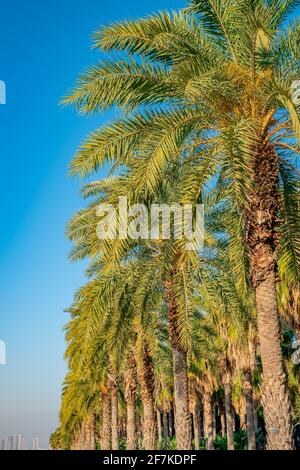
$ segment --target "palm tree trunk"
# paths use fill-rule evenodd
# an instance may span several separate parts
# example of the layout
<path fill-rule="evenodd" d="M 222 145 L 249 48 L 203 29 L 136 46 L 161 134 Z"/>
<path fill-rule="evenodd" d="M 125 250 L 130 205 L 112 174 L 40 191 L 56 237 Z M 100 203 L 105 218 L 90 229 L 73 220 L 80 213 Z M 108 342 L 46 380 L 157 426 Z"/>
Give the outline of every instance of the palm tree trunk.
<path fill-rule="evenodd" d="M 279 225 L 278 210 L 279 206 L 278 175 L 279 161 L 273 146 L 264 133 L 261 137 L 261 143 L 258 147 L 255 161 L 254 178 L 254 186 L 251 196 L 249 209 L 246 213 L 246 224 L 247 228 L 246 239 L 251 252 L 252 283 L 255 290 L 258 327 L 263 373 L 262 402 L 267 433 L 267 449 L 272 450 L 287 450 L 292 448 L 291 407 L 286 385 L 286 377 L 284 372 L 280 339 L 280 327 L 279 323 L 276 284 L 278 279 L 277 272 L 276 248 L 279 238 Z"/>
<path fill-rule="evenodd" d="M 246 404 L 246 412 L 247 426 L 248 446 L 248 450 L 256 450 L 256 443 L 254 423 L 253 404 L 253 396 L 252 383 L 251 372 L 248 368 L 244 372 L 244 392 Z"/>
<path fill-rule="evenodd" d="M 143 427 L 144 429 L 143 422 L 143 417 L 141 414 L 137 414 L 136 416 L 137 430 L 137 449 L 142 449 L 143 447 Z"/>
<path fill-rule="evenodd" d="M 239 413 L 239 418 L 240 424 L 239 422 L 240 428 L 240 429 L 246 431 L 247 429 L 247 425 L 246 408 L 244 403 L 243 403 L 240 408 Z"/>
<path fill-rule="evenodd" d="M 143 446 L 144 450 L 155 450 L 157 433 L 157 427 L 155 407 L 155 379 L 151 357 L 146 344 L 145 343 L 143 351 L 143 356 L 138 368 L 138 375 L 141 388 L 141 394 L 142 398 L 144 415 L 143 418 Z"/>
<path fill-rule="evenodd" d="M 170 441 L 169 428 L 168 417 L 168 413 L 169 412 L 165 411 L 163 413 L 163 433 L 166 446 L 166 449 L 169 449 L 170 447 Z"/>
<path fill-rule="evenodd" d="M 199 441 L 201 444 L 201 441 L 204 436 L 204 419 L 203 402 L 202 397 L 199 396 Z"/>
<path fill-rule="evenodd" d="M 83 422 L 80 429 L 80 437 L 79 446 L 79 450 L 83 450 L 85 446 L 85 426 Z"/>
<path fill-rule="evenodd" d="M 225 413 L 223 399 L 220 399 L 219 402 L 220 419 L 221 429 L 221 436 L 224 437 L 226 433 L 225 417 Z"/>
<path fill-rule="evenodd" d="M 232 386 L 230 381 L 226 381 L 224 385 L 225 397 L 225 409 L 226 423 L 227 445 L 227 449 L 230 450 L 234 450 L 233 429 L 234 424 L 233 421 L 232 397 Z"/>
<path fill-rule="evenodd" d="M 174 433 L 174 416 L 173 409 L 171 409 L 168 413 L 168 420 L 169 432 L 169 436 L 170 438 L 173 437 Z"/>
<path fill-rule="evenodd" d="M 236 409 L 237 414 L 239 419 L 237 424 L 235 417 L 234 409 L 233 408 L 233 413 L 235 425 L 234 428 L 234 432 L 240 429 L 246 431 L 247 427 L 246 416 L 246 405 L 244 397 L 240 397 L 240 399 L 237 404 Z"/>
<path fill-rule="evenodd" d="M 86 448 L 86 423 L 87 422 L 83 421 L 80 428 L 79 443 L 79 450 L 85 450 Z"/>
<path fill-rule="evenodd" d="M 173 361 L 174 398 L 175 425 L 176 441 L 176 449 L 181 450 L 191 450 L 192 441 L 191 418 L 189 410 L 189 393 L 187 369 L 187 356 L 186 351 L 182 348 L 178 328 L 178 313 L 176 303 L 172 289 L 173 285 L 173 277 L 174 273 L 170 273 L 170 279 L 165 284 L 165 295 L 168 305 L 169 333 L 170 341 L 172 349 Z"/>
<path fill-rule="evenodd" d="M 193 403 L 192 412 L 193 419 L 194 439 L 194 444 L 195 450 L 199 450 L 200 448 L 200 413 L 199 398 L 197 392 L 195 392 L 195 395 Z"/>
<path fill-rule="evenodd" d="M 136 366 L 135 359 L 133 354 L 128 356 L 127 367 L 124 373 L 125 391 L 125 397 L 127 409 L 126 434 L 127 434 L 126 447 L 127 450 L 136 450 L 137 444 L 136 414 L 135 412 L 136 400 Z"/>
<path fill-rule="evenodd" d="M 96 428 L 95 415 L 92 415 L 91 419 L 90 430 L 90 450 L 95 450 L 96 448 Z"/>
<path fill-rule="evenodd" d="M 253 413 L 254 425 L 254 429 L 255 433 L 258 433 L 259 429 L 258 422 L 258 400 L 254 399 L 253 402 Z"/>
<path fill-rule="evenodd" d="M 111 424 L 112 446 L 112 450 L 117 450 L 119 449 L 118 426 L 118 378 L 115 371 L 112 368 L 110 377 L 111 399 Z"/>
<path fill-rule="evenodd" d="M 84 424 L 84 440 L 83 449 L 88 450 L 95 450 L 95 424 L 94 415 L 90 415 L 87 419 Z"/>
<path fill-rule="evenodd" d="M 184 351 L 177 349 L 173 349 L 173 363 L 174 385 L 175 422 L 176 442 L 176 449 L 181 450 L 191 450 L 191 422 L 189 410 L 188 382 L 187 371 L 187 357 Z"/>
<path fill-rule="evenodd" d="M 163 429 L 161 416 L 161 412 L 157 409 L 157 416 L 158 434 L 158 449 L 162 449 L 163 441 Z"/>
<path fill-rule="evenodd" d="M 80 448 L 80 440 L 81 430 L 77 428 L 74 432 L 72 441 L 70 446 L 70 450 L 79 450 Z"/>
<path fill-rule="evenodd" d="M 224 437 L 226 433 L 225 416 L 225 414 L 223 410 L 221 414 L 220 413 L 221 429 L 221 436 Z"/>
<path fill-rule="evenodd" d="M 213 428 L 212 407 L 212 400 L 211 395 L 210 393 L 205 391 L 203 395 L 203 402 L 204 424 L 204 432 L 206 440 L 206 449 L 209 450 L 213 450 Z"/>
<path fill-rule="evenodd" d="M 212 405 L 212 415 L 213 431 L 213 440 L 217 439 L 216 438 L 216 424 L 217 426 L 216 419 L 216 407 L 214 402 Z"/>
<path fill-rule="evenodd" d="M 109 390 L 106 390 L 102 392 L 102 416 L 101 439 L 101 450 L 111 450 L 111 399 L 110 395 Z"/>
<path fill-rule="evenodd" d="M 262 403 L 264 411 L 264 416 L 267 433 L 267 450 L 288 450 L 292 448 L 291 406 L 286 387 L 286 379 L 282 363 L 282 357 L 280 339 L 280 331 L 279 322 L 277 314 L 277 302 L 275 280 L 274 273 L 270 273 L 267 277 L 256 289 L 256 302 L 258 314 L 258 324 L 263 371 Z"/>

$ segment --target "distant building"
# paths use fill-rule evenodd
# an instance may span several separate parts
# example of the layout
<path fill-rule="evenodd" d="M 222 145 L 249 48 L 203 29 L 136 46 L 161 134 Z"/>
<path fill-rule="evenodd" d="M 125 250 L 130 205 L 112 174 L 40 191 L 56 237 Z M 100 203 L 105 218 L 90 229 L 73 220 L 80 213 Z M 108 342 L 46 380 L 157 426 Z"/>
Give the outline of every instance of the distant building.
<path fill-rule="evenodd" d="M 16 450 L 24 450 L 24 436 L 22 435 L 18 435 L 16 439 Z"/>
<path fill-rule="evenodd" d="M 14 436 L 10 436 L 6 439 L 0 439 L 0 450 L 27 450 L 25 447 L 25 437 L 21 434 Z M 39 439 L 40 438 L 36 437 L 32 439 L 32 450 L 42 450 L 39 445 Z"/>
<path fill-rule="evenodd" d="M 7 450 L 15 450 L 14 443 L 14 436 L 10 436 L 8 437 Z"/>
<path fill-rule="evenodd" d="M 38 450 L 39 448 L 39 438 L 34 438 L 33 440 L 33 444 L 32 449 L 34 450 Z"/>

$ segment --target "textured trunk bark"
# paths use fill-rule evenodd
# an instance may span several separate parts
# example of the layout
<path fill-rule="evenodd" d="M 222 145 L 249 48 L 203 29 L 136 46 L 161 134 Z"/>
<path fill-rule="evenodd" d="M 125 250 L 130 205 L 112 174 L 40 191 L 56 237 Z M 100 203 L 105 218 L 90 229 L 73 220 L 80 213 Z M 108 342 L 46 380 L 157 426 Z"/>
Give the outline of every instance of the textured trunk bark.
<path fill-rule="evenodd" d="M 155 404 L 154 399 L 147 399 L 143 400 L 144 404 L 144 410 L 143 433 L 143 446 L 144 450 L 155 450 L 156 448 L 157 425 L 156 424 Z"/>
<path fill-rule="evenodd" d="M 94 416 L 92 415 L 87 418 L 83 425 L 83 438 L 82 449 L 85 450 L 95 450 L 95 423 Z"/>
<path fill-rule="evenodd" d="M 204 417 L 203 406 L 203 402 L 202 397 L 199 396 L 199 442 L 201 442 L 201 441 L 204 436 Z"/>
<path fill-rule="evenodd" d="M 224 437 L 225 437 L 226 432 L 225 423 L 225 414 L 223 410 L 220 415 L 221 427 L 221 436 Z"/>
<path fill-rule="evenodd" d="M 136 386 L 137 388 L 136 379 L 137 381 L 136 372 L 136 364 L 135 359 L 133 354 L 128 356 L 127 368 L 124 373 L 125 391 L 125 399 L 127 407 L 126 435 L 127 433 L 126 448 L 128 450 L 136 450 L 137 444 L 136 416 L 135 410 L 136 402 Z"/>
<path fill-rule="evenodd" d="M 173 291 L 173 279 L 174 273 L 172 272 L 169 279 L 165 284 L 165 296 L 168 306 L 169 332 L 170 341 L 173 355 L 173 369 L 174 391 L 175 435 L 176 433 L 176 449 L 181 450 L 190 450 L 192 445 L 192 439 L 191 418 L 189 410 L 189 394 L 187 368 L 187 353 L 182 349 L 178 326 L 178 314 L 176 302 Z"/>
<path fill-rule="evenodd" d="M 292 449 L 291 407 L 289 398 L 286 387 L 286 379 L 282 363 L 279 320 L 277 314 L 277 299 L 274 273 L 270 273 L 267 277 L 256 289 L 256 300 L 258 316 L 258 324 L 263 370 L 262 405 L 263 405 L 265 423 L 267 434 L 267 446 L 268 450 L 287 450 Z"/>
<path fill-rule="evenodd" d="M 151 358 L 146 344 L 143 351 L 143 355 L 140 367 L 138 369 L 138 375 L 141 388 L 141 394 L 143 405 L 144 416 L 143 417 L 143 446 L 144 450 L 155 450 L 157 433 L 157 427 L 155 407 L 155 380 Z"/>
<path fill-rule="evenodd" d="M 163 429 L 162 422 L 161 413 L 158 409 L 157 411 L 157 416 L 158 434 L 158 449 L 162 449 L 163 445 Z"/>
<path fill-rule="evenodd" d="M 200 448 L 200 439 L 201 441 L 200 434 L 200 411 L 199 400 L 198 395 L 196 395 L 195 400 L 193 404 L 193 408 L 192 412 L 193 418 L 194 440 L 194 444 L 195 450 L 199 450 Z"/>
<path fill-rule="evenodd" d="M 225 420 L 225 416 L 224 403 L 222 398 L 220 398 L 219 401 L 219 409 L 220 417 L 221 435 L 223 437 L 225 437 L 226 431 Z"/>
<path fill-rule="evenodd" d="M 84 446 L 84 425 L 82 424 L 80 428 L 79 438 L 78 445 L 78 450 L 83 450 Z"/>
<path fill-rule="evenodd" d="M 253 402 L 253 413 L 254 425 L 254 429 L 255 433 L 258 433 L 259 429 L 258 422 L 258 415 L 257 417 L 258 409 L 258 401 L 254 399 Z"/>
<path fill-rule="evenodd" d="M 81 427 L 81 433 L 80 446 L 80 450 L 88 450 L 88 439 L 87 424 L 88 423 L 84 422 Z"/>
<path fill-rule="evenodd" d="M 96 427 L 95 418 L 94 414 L 91 418 L 90 429 L 90 450 L 95 450 L 96 448 Z"/>
<path fill-rule="evenodd" d="M 78 440 L 77 447 L 78 445 L 78 450 L 82 450 L 83 448 L 84 440 L 84 436 L 83 423 L 80 427 L 78 435 Z"/>
<path fill-rule="evenodd" d="M 143 447 L 143 416 L 139 414 L 136 415 L 137 431 L 137 449 L 142 449 Z"/>
<path fill-rule="evenodd" d="M 171 448 L 170 447 L 170 442 L 169 429 L 168 416 L 168 412 L 166 411 L 164 411 L 163 416 L 163 434 L 165 442 L 166 448 L 167 449 Z"/>
<path fill-rule="evenodd" d="M 263 371 L 262 402 L 267 433 L 267 449 L 272 450 L 287 450 L 292 448 L 291 406 L 287 390 L 281 350 L 280 333 L 276 287 L 277 277 L 277 270 L 276 249 L 279 237 L 279 225 L 278 212 L 279 204 L 278 179 L 279 161 L 273 146 L 265 134 L 261 136 L 261 142 L 257 149 L 254 172 L 254 185 L 250 200 L 250 208 L 245 212 L 246 218 L 246 240 L 251 251 L 252 283 L 255 290 L 259 337 Z"/>
<path fill-rule="evenodd" d="M 105 390 L 107 391 L 102 392 L 102 417 L 101 440 L 101 450 L 111 450 L 111 399 L 110 395 L 109 390 Z"/>
<path fill-rule="evenodd" d="M 112 450 L 118 450 L 119 448 L 119 442 L 118 431 L 119 427 L 118 418 L 118 378 L 115 372 L 111 372 L 111 381 L 110 385 L 111 391 L 111 422 L 112 446 Z"/>
<path fill-rule="evenodd" d="M 267 433 L 267 446 L 268 450 L 285 450 L 292 449 L 292 430 L 290 417 L 291 411 L 290 402 L 286 387 L 286 380 L 282 364 L 279 320 L 277 314 L 277 300 L 274 273 L 270 273 L 267 277 L 256 289 L 256 302 L 258 314 L 258 324 L 261 354 L 263 369 L 262 403 L 264 411 L 264 416 Z"/>
<path fill-rule="evenodd" d="M 72 441 L 70 446 L 70 450 L 80 450 L 80 445 L 81 429 L 76 429 L 74 433 Z"/>
<path fill-rule="evenodd" d="M 172 408 L 168 413 L 168 420 L 169 432 L 169 436 L 170 438 L 174 436 L 174 414 Z"/>
<path fill-rule="evenodd" d="M 238 404 L 237 405 L 236 411 L 239 419 L 237 421 L 234 410 L 233 408 L 234 423 L 235 422 L 234 432 L 239 430 L 240 429 L 245 431 L 247 430 L 246 411 L 246 401 L 241 398 Z"/>
<path fill-rule="evenodd" d="M 246 431 L 247 429 L 247 423 L 246 412 L 246 408 L 245 411 L 245 415 L 244 412 L 244 407 L 242 407 L 239 414 L 240 428 L 242 430 Z"/>
<path fill-rule="evenodd" d="M 209 450 L 213 450 L 213 428 L 212 407 L 212 403 L 211 394 L 206 392 L 204 392 L 203 397 L 203 402 L 204 424 L 204 433 L 206 441 L 206 449 Z"/>
<path fill-rule="evenodd" d="M 248 446 L 248 450 L 256 450 L 255 428 L 254 425 L 253 402 L 253 397 L 252 382 L 251 371 L 248 369 L 244 371 L 244 392 L 246 404 L 246 412 L 247 426 Z"/>
<path fill-rule="evenodd" d="M 216 407 L 214 402 L 212 405 L 212 412 L 213 428 L 213 440 L 217 439 L 216 438 Z"/>
<path fill-rule="evenodd" d="M 127 436 L 127 418 L 123 416 L 120 418 L 119 419 L 119 442 L 121 438 L 126 438 Z"/>
<path fill-rule="evenodd" d="M 226 423 L 227 445 L 227 449 L 230 450 L 234 450 L 233 429 L 234 424 L 233 419 L 232 398 L 232 387 L 231 382 L 227 382 L 224 384 L 225 398 L 225 409 Z"/>
<path fill-rule="evenodd" d="M 173 349 L 173 362 L 174 384 L 174 393 L 175 415 L 176 448 L 179 450 L 191 450 L 191 420 L 189 410 L 188 382 L 187 371 L 187 362 L 186 353 L 177 349 Z"/>
<path fill-rule="evenodd" d="M 135 405 L 132 403 L 127 403 L 127 416 L 126 435 L 127 433 L 126 442 L 126 450 L 136 450 L 137 446 L 136 441 L 137 443 L 136 421 L 135 410 Z"/>

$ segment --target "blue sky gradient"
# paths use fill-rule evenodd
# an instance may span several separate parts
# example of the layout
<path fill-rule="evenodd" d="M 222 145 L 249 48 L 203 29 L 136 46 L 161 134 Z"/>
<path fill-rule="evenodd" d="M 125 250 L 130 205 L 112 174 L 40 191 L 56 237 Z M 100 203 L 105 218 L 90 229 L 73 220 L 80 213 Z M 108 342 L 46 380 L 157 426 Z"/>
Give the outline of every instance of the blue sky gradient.
<path fill-rule="evenodd" d="M 57 424 L 61 387 L 65 372 L 63 326 L 68 318 L 64 310 L 72 301 L 73 294 L 83 281 L 84 265 L 69 263 L 67 256 L 70 246 L 64 237 L 65 224 L 74 212 L 84 205 L 79 195 L 80 182 L 67 176 L 67 168 L 76 148 L 88 133 L 104 121 L 113 117 L 113 112 L 93 118 L 79 118 L 72 109 L 59 109 L 59 100 L 72 85 L 79 72 L 97 61 L 99 54 L 91 49 L 91 33 L 101 25 L 123 18 L 135 18 L 162 9 L 183 7 L 185 1 L 137 0 L 106 2 L 98 0 L 28 0 L 24 2 L 2 2 L 0 40 L 0 79 L 7 83 L 7 104 L 0 107 L 1 199 L 0 253 L 1 279 L 0 314 L 0 340 L 5 340 L 7 347 L 7 366 L 0 366 L 0 439 L 19 433 L 25 434 L 30 448 L 32 438 L 39 435 L 42 447 L 48 446 L 48 437 Z"/>

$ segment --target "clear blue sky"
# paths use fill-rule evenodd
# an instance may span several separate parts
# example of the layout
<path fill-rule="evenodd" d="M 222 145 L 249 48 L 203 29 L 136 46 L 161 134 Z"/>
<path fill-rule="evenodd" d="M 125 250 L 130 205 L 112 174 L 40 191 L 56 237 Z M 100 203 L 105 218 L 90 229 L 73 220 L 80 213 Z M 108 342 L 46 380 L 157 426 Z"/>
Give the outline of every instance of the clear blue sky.
<path fill-rule="evenodd" d="M 0 251 L 1 281 L 0 314 L 0 340 L 5 340 L 7 347 L 7 366 L 0 366 L 0 439 L 12 434 L 23 433 L 30 439 L 39 435 L 43 446 L 47 446 L 49 433 L 56 428 L 62 380 L 65 374 L 63 325 L 68 319 L 63 309 L 70 305 L 73 293 L 83 280 L 83 266 L 69 263 L 67 254 L 70 247 L 64 236 L 65 223 L 76 210 L 83 206 L 79 196 L 80 183 L 67 177 L 67 166 L 77 146 L 89 132 L 110 115 L 89 119 L 78 118 L 73 110 L 61 110 L 58 105 L 59 99 L 70 87 L 81 70 L 98 59 L 97 53 L 91 50 L 91 34 L 98 26 L 118 19 L 138 17 L 165 8 L 176 8 L 184 6 L 184 0 L 126 0 L 105 1 L 95 0 L 21 0 L 2 2 L 0 40 L 0 79 L 5 81 L 7 86 L 7 104 L 0 107 L 1 199 Z"/>

